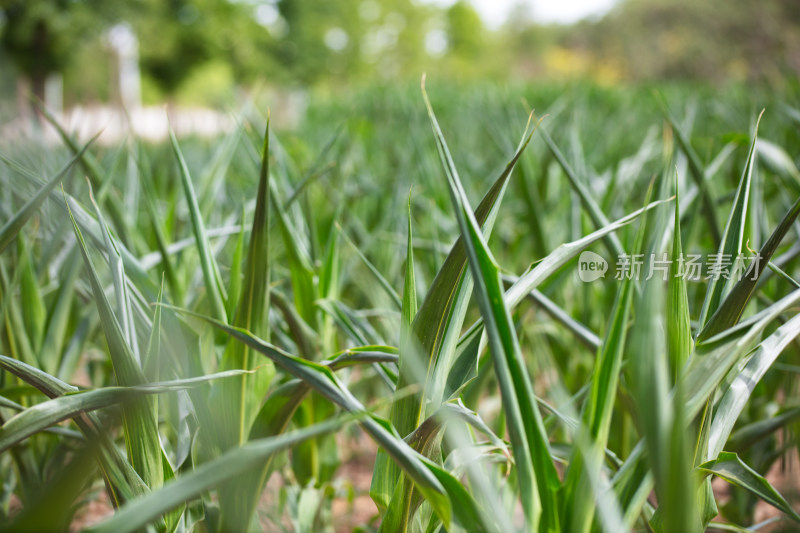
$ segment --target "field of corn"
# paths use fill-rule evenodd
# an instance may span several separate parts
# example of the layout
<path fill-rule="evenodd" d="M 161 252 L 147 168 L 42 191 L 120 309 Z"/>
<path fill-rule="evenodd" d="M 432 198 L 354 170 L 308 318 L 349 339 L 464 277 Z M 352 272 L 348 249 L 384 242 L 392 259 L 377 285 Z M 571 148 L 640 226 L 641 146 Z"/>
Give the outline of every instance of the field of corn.
<path fill-rule="evenodd" d="M 800 334 L 800 112 L 797 87 L 774 92 L 729 88 L 605 89 L 591 86 L 492 88 L 437 85 L 426 88 L 371 88 L 347 100 L 312 101 L 304 122 L 290 131 L 271 132 L 266 105 L 250 103 L 233 112 L 238 127 L 216 140 L 173 137 L 161 146 L 131 138 L 116 146 L 80 142 L 63 129 L 56 144 L 25 138 L 6 142 L 0 153 L 0 531 L 73 531 L 87 525 L 74 517 L 99 500 L 115 510 L 88 522 L 92 532 L 382 531 L 595 532 L 798 531 L 798 465 Z M 348 478 L 353 455 L 372 479 L 366 485 Z M 354 519 L 349 507 L 368 493 L 375 507 Z M 686 257 L 701 257 L 701 275 L 686 276 Z"/>

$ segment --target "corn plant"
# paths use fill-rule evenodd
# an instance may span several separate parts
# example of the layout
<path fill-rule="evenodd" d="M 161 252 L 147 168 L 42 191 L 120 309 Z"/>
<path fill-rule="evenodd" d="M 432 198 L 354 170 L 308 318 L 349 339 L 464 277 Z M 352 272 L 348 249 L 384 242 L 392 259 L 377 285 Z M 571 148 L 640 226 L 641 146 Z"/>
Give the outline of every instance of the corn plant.
<path fill-rule="evenodd" d="M 791 530 L 800 519 L 795 507 L 766 477 L 771 467 L 791 452 L 800 412 L 796 387 L 799 284 L 795 282 L 800 175 L 793 157 L 797 111 L 759 115 L 737 136 L 693 135 L 714 112 L 703 103 L 684 105 L 688 93 L 637 94 L 625 111 L 615 94 L 587 88 L 549 101 L 547 118 L 531 113 L 518 140 L 508 133 L 520 124 L 519 106 L 504 103 L 500 92 L 472 94 L 467 114 L 446 87 L 431 102 L 423 85 L 422 98 L 376 89 L 357 105 L 366 118 L 344 122 L 337 103 L 310 111 L 309 124 L 277 136 L 252 106 L 241 111 L 236 129 L 213 143 L 171 136 L 165 145 L 147 145 L 134 137 L 112 149 L 79 143 L 43 108 L 64 143 L 41 162 L 24 143 L 2 154 L 0 246 L 0 418 L 3 530 L 66 531 L 79 505 L 105 491 L 114 515 L 89 527 L 90 531 L 333 531 L 343 435 L 361 435 L 377 445 L 369 490 L 377 515 L 361 528 L 380 531 L 740 531 L 751 525 L 756 504 L 779 508 L 781 525 Z M 583 251 L 612 258 L 605 279 L 585 283 L 577 277 Z M 710 274 L 699 280 L 685 277 L 685 256 L 696 251 L 708 253 Z M 591 122 L 598 103 L 621 114 L 620 124 Z M 644 272 L 659 266 L 666 276 L 635 276 L 621 267 L 637 257 Z M 714 476 L 730 484 L 730 501 L 721 506 Z M 386 118 L 404 121 L 398 131 L 381 132 Z M 462 132 L 452 153 L 444 130 Z M 280 478 L 281 491 L 267 483 Z"/>

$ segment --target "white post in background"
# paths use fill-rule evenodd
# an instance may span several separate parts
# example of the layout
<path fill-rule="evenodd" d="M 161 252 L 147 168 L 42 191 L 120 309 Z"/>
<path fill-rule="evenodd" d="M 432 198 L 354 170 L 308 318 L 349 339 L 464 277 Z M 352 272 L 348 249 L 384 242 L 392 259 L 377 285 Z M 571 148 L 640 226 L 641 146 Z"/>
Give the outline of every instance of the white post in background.
<path fill-rule="evenodd" d="M 58 71 L 47 76 L 44 83 L 44 102 L 45 106 L 59 121 L 63 121 L 63 74 Z M 40 122 L 44 129 L 44 138 L 49 142 L 55 142 L 59 138 L 58 133 L 54 127 L 40 118 Z"/>
<path fill-rule="evenodd" d="M 114 26 L 109 30 L 108 41 L 117 56 L 117 91 L 121 105 L 131 112 L 141 107 L 141 84 L 138 57 L 138 40 L 130 25 L 126 23 L 121 23 Z"/>
<path fill-rule="evenodd" d="M 112 49 L 116 52 L 117 82 L 117 93 L 121 107 L 119 126 L 121 135 L 124 123 L 134 132 L 137 115 L 141 113 L 141 83 L 138 59 L 138 41 L 134 32 L 130 25 L 123 22 L 112 27 L 108 34 L 108 41 Z M 132 153 L 134 145 L 133 139 L 129 137 L 128 149 L 129 155 L 127 162 L 127 178 L 125 182 L 125 212 L 133 224 L 133 217 L 139 211 L 137 200 L 139 195 L 133 192 L 139 190 L 139 178 L 137 165 Z"/>
<path fill-rule="evenodd" d="M 59 118 L 63 112 L 63 74 L 59 72 L 48 75 L 46 79 L 44 89 L 44 102 L 47 108 Z"/>

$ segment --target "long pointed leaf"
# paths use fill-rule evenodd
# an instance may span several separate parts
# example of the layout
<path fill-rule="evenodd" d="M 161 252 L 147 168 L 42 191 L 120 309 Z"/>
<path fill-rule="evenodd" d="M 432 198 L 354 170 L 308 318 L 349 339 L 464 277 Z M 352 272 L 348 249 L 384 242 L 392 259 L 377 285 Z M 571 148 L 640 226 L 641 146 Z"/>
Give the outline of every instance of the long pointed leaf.
<path fill-rule="evenodd" d="M 557 505 L 555 492 L 560 484 L 550 455 L 548 439 L 535 400 L 532 384 L 525 365 L 508 308 L 504 304 L 502 283 L 498 267 L 488 247 L 478 222 L 474 217 L 443 136 L 423 87 L 423 94 L 449 187 L 451 199 L 457 216 L 475 287 L 475 291 L 488 336 L 490 349 L 501 390 L 501 395 L 514 451 L 523 508 L 531 530 L 558 531 Z"/>
<path fill-rule="evenodd" d="M 43 185 L 31 199 L 12 217 L 0 229 L 0 254 L 9 245 L 20 230 L 41 205 L 56 185 L 61 182 L 74 165 L 97 137 L 99 133 L 80 149 L 79 153 L 70 160 L 56 175 Z"/>

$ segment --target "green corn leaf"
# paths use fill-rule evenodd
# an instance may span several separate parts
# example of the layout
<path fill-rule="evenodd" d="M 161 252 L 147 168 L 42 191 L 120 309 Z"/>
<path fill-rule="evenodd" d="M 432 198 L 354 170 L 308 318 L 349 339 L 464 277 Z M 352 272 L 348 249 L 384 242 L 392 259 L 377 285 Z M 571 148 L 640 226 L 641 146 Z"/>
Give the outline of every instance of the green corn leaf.
<path fill-rule="evenodd" d="M 317 307 L 318 307 L 339 326 L 356 345 L 377 344 L 381 344 L 384 342 L 381 336 L 370 323 L 366 318 L 362 317 L 353 309 L 338 300 L 321 299 L 316 302 Z"/>
<path fill-rule="evenodd" d="M 697 423 L 699 427 L 696 431 L 697 435 L 694 452 L 693 466 L 697 466 L 709 459 L 707 452 L 711 433 L 711 427 L 713 412 L 713 398 L 709 397 L 704 408 L 702 413 L 697 417 Z M 695 498 L 701 508 L 701 522 L 702 526 L 707 527 L 710 522 L 718 513 L 718 509 L 710 478 L 706 478 L 702 483 Z M 674 400 L 684 402 L 684 394 L 678 397 L 677 392 L 683 393 L 683 383 L 679 380 L 675 388 L 676 394 Z"/>
<path fill-rule="evenodd" d="M 793 190 L 794 194 L 800 194 L 800 172 L 790 156 L 783 148 L 773 143 L 760 138 L 756 144 L 756 150 L 761 160 L 770 168 L 783 178 L 787 187 Z"/>
<path fill-rule="evenodd" d="M 0 396 L 0 407 L 2 407 L 17 411 L 21 411 L 25 409 L 25 407 L 3 396 Z"/>
<path fill-rule="evenodd" d="M 142 365 L 145 377 L 149 381 L 156 381 L 159 379 L 161 360 L 161 307 L 163 292 L 163 278 L 162 281 L 162 288 L 158 296 L 152 322 L 152 328 L 147 348 Z"/>
<path fill-rule="evenodd" d="M 535 267 L 522 276 L 516 279 L 504 295 L 505 304 L 510 309 L 514 309 L 537 287 L 585 249 L 596 241 L 628 224 L 647 211 L 663 204 L 666 200 L 658 200 L 578 240 L 561 245 L 537 263 Z M 448 398 L 460 390 L 476 375 L 478 354 L 483 345 L 481 336 L 483 329 L 483 319 L 479 318 L 458 341 L 456 361 L 448 378 L 447 393 Z"/>
<path fill-rule="evenodd" d="M 570 185 L 578 195 L 582 204 L 588 213 L 597 230 L 609 225 L 609 221 L 586 187 L 578 177 L 556 145 L 544 128 L 540 128 L 539 131 L 546 144 L 568 178 Z M 604 236 L 604 238 L 609 250 L 613 255 L 618 257 L 624 254 L 624 249 L 620 240 L 614 233 L 610 233 Z"/>
<path fill-rule="evenodd" d="M 268 332 L 266 319 L 270 301 L 269 280 L 269 240 L 268 231 L 270 207 L 269 164 L 269 122 L 267 122 L 256 202 L 256 206 L 245 263 L 244 280 L 236 314 L 233 320 L 235 325 L 249 330 L 262 337 L 267 337 Z M 269 384 L 271 373 L 263 370 L 259 376 L 244 376 L 239 384 L 229 383 L 222 384 L 223 390 L 220 394 L 220 401 L 224 402 L 221 412 L 223 417 L 236 422 L 234 441 L 240 444 L 244 442 L 261 399 Z M 248 347 L 236 342 L 229 342 L 221 365 L 223 369 L 239 368 L 250 369 L 260 362 L 256 360 Z M 228 390 L 235 385 L 237 390 Z"/>
<path fill-rule="evenodd" d="M 396 399 L 392 406 L 391 415 L 392 423 L 402 435 L 408 435 L 446 399 L 445 395 L 451 370 L 455 365 L 456 347 L 465 316 L 473 281 L 468 274 L 467 260 L 463 236 L 458 238 L 435 277 L 411 325 L 413 343 L 408 352 L 400 356 L 397 390 L 403 390 L 410 386 L 420 386 L 420 393 Z M 513 157 L 481 201 L 475 211 L 475 217 L 487 238 L 491 233 L 511 172 L 531 138 L 533 132 L 526 131 Z M 400 474 L 396 467 L 379 451 L 370 491 L 371 496 L 379 508 L 384 508 L 388 505 Z"/>
<path fill-rule="evenodd" d="M 409 191 L 407 210 L 408 223 L 407 232 L 407 243 L 406 262 L 403 293 L 403 298 L 400 306 L 401 310 L 401 316 L 400 349 L 401 353 L 405 353 L 412 348 L 411 341 L 411 329 L 413 322 L 418 310 L 414 265 L 412 227 L 411 212 L 411 195 Z"/>
<path fill-rule="evenodd" d="M 414 318 L 418 311 L 412 244 L 411 197 L 410 192 L 407 207 L 408 224 L 406 265 L 401 312 L 400 337 L 399 348 L 401 354 L 411 354 L 417 348 L 412 329 Z M 404 476 L 402 476 L 391 494 L 391 498 L 387 504 L 387 511 L 383 517 L 381 525 L 381 531 L 401 531 L 407 528 L 412 510 L 413 483 Z M 376 474 L 372 480 L 371 492 L 382 483 L 391 482 L 391 478 L 396 475 L 396 471 L 385 456 L 379 456 L 376 460 Z M 412 448 L 422 453 L 435 454 L 436 442 L 424 441 L 411 441 Z M 424 422 L 406 438 L 407 442 L 425 424 Z"/>
<path fill-rule="evenodd" d="M 28 245 L 23 235 L 19 235 L 17 239 L 19 263 L 18 265 L 19 271 L 20 294 L 22 302 L 22 315 L 28 339 L 31 343 L 31 348 L 36 354 L 40 350 L 43 339 L 46 317 L 45 305 L 39 287 L 38 277 Z"/>
<path fill-rule="evenodd" d="M 174 133 L 170 128 L 170 139 L 173 151 L 178 162 L 180 176 L 186 198 L 189 208 L 194 235 L 199 254 L 209 304 L 214 316 L 224 321 L 228 320 L 225 309 L 226 298 L 217 265 L 209 243 L 205 227 L 201 215 L 197 199 L 187 165 L 179 146 Z"/>
<path fill-rule="evenodd" d="M 94 198 L 91 184 L 88 182 L 90 199 L 94 208 L 103 239 L 107 262 L 111 270 L 117 310 L 116 317 L 121 326 L 125 341 L 129 346 L 140 367 L 143 362 L 138 347 L 134 322 L 122 259 L 106 224 L 99 207 Z"/>
<path fill-rule="evenodd" d="M 741 336 L 707 349 L 696 355 L 691 359 L 685 374 L 686 407 L 687 419 L 696 416 L 732 368 L 743 360 L 766 327 L 787 309 L 800 301 L 800 290 L 796 290 L 766 309 L 764 314 Z M 746 365 L 740 377 L 735 378 L 733 388 L 729 387 L 723 396 L 725 402 L 720 404 L 713 418 L 709 417 L 705 422 L 708 426 L 700 443 L 701 448 L 698 455 L 701 460 L 707 458 L 713 459 L 724 444 L 736 419 L 749 395 L 747 380 L 751 378 L 759 379 L 784 347 L 800 333 L 800 325 L 797 320 L 792 319 L 763 340 L 756 352 L 758 357 L 751 360 L 754 366 Z"/>
<path fill-rule="evenodd" d="M 686 390 L 689 395 L 687 402 L 687 415 L 691 417 L 697 414 L 710 396 L 715 387 L 720 384 L 727 373 L 736 364 L 750 351 L 755 341 L 768 325 L 789 308 L 800 300 L 800 289 L 797 289 L 768 307 L 760 314 L 759 319 L 739 336 L 721 343 L 717 344 L 714 336 L 704 344 L 697 346 L 688 366 L 686 374 Z"/>
<path fill-rule="evenodd" d="M 529 294 L 530 299 L 535 302 L 549 315 L 564 326 L 575 335 L 575 337 L 591 350 L 596 351 L 600 346 L 602 342 L 598 336 L 585 325 L 573 318 L 561 307 L 537 289 L 533 289 Z M 520 278 L 506 275 L 502 278 L 507 285 L 512 285 Z"/>
<path fill-rule="evenodd" d="M 242 283 L 242 268 L 244 252 L 245 233 L 244 214 L 243 208 L 240 229 L 236 237 L 233 254 L 232 253 L 230 272 L 227 291 L 228 297 L 226 311 L 228 317 L 235 317 L 236 305 L 241 299 Z"/>
<path fill-rule="evenodd" d="M 339 237 L 340 233 L 334 222 L 329 229 L 326 242 L 325 250 L 318 273 L 317 295 L 320 300 L 332 302 L 339 310 L 347 307 L 338 300 L 340 263 L 339 244 Z M 320 343 L 324 351 L 330 351 L 334 349 L 335 343 L 334 317 L 330 313 L 322 314 L 318 329 L 320 336 Z M 359 342 L 359 344 L 378 343 L 383 342 L 376 334 L 367 341 Z M 338 219 L 344 204 L 339 204 L 332 220 Z M 315 407 L 318 416 L 320 411 L 326 408 L 323 404 Z M 367 330 L 372 329 L 365 319 L 364 324 Z M 316 444 L 316 442 L 309 442 L 309 444 Z"/>
<path fill-rule="evenodd" d="M 334 299 L 338 298 L 339 268 L 339 239 L 340 231 L 338 231 L 337 225 L 333 224 L 328 234 L 327 243 L 323 263 L 319 275 L 319 294 L 321 298 Z"/>
<path fill-rule="evenodd" d="M 164 466 L 155 413 L 152 404 L 144 399 L 136 399 L 123 408 L 126 444 L 131 464 L 149 488 L 159 487 L 164 481 Z M 118 382 L 124 386 L 136 386 L 146 382 L 143 373 L 130 346 L 126 341 L 121 327 L 106 297 L 89 255 L 82 233 L 68 205 L 67 206 L 86 270 L 89 276 L 102 327 L 107 339 L 113 367 Z"/>
<path fill-rule="evenodd" d="M 71 212 L 85 236 L 99 249 L 105 249 L 105 242 L 102 229 L 99 224 L 81 205 L 75 198 L 62 190 L 58 192 L 52 191 L 51 196 L 68 217 Z M 135 255 L 120 241 L 112 238 L 113 244 L 122 258 L 125 273 L 135 285 L 136 289 L 142 296 L 150 301 L 155 300 L 160 286 L 153 282 L 145 269 Z"/>
<path fill-rule="evenodd" d="M 88 254 L 88 250 L 82 233 L 74 217 L 71 217 L 74 231 L 79 243 L 79 247 L 84 263 L 85 268 L 89 275 L 92 287 L 98 307 L 101 323 L 108 339 L 112 361 L 118 381 L 123 385 L 138 385 L 144 382 L 144 377 L 140 368 L 130 347 L 125 340 L 123 331 L 106 297 L 92 262 Z M 68 209 L 71 215 L 71 209 L 68 204 Z"/>
<path fill-rule="evenodd" d="M 532 384 L 519 345 L 509 311 L 503 300 L 503 289 L 498 266 L 490 252 L 478 222 L 473 214 L 441 131 L 423 86 L 423 95 L 433 129 L 468 258 L 476 295 L 489 339 L 489 346 L 498 380 L 515 458 L 522 505 L 530 530 L 558 531 L 556 492 L 560 484 L 550 453 L 548 439 L 536 404 Z"/>
<path fill-rule="evenodd" d="M 800 302 L 800 290 L 795 290 L 760 313 L 757 320 L 751 322 L 747 329 L 743 328 L 738 334 L 716 343 L 712 337 L 706 345 L 698 345 L 683 375 L 682 386 L 685 393 L 685 402 L 684 421 L 693 420 L 702 410 L 711 396 L 733 366 L 749 353 L 753 344 L 770 324 L 788 309 Z M 613 482 L 616 491 L 624 493 L 622 499 L 625 505 L 631 505 L 633 492 L 646 496 L 652 489 L 652 480 L 644 469 L 645 451 L 644 443 L 640 442 L 633 449 L 622 467 L 615 476 Z M 778 339 L 790 332 L 779 330 L 773 333 Z M 763 342 L 772 342 L 768 336 Z M 673 389 L 673 398 L 677 397 Z M 710 517 L 704 516 L 704 520 Z"/>
<path fill-rule="evenodd" d="M 762 247 L 752 261 L 748 268 L 698 335 L 698 342 L 701 342 L 733 326 L 738 322 L 751 298 L 759 279 L 771 260 L 780 243 L 792 227 L 800 211 L 800 198 L 798 198 Z"/>
<path fill-rule="evenodd" d="M 11 519 L 0 525 L 0 532 L 16 532 L 63 531 L 68 529 L 74 515 L 79 497 L 96 473 L 96 465 L 93 460 L 98 451 L 96 441 L 83 445 L 73 452 L 70 462 L 51 475 L 47 482 L 27 503 L 24 508 Z"/>
<path fill-rule="evenodd" d="M 568 531 L 589 531 L 594 516 L 596 496 L 592 494 L 593 486 L 590 479 L 594 471 L 599 473 L 608 437 L 617 391 L 633 295 L 633 281 L 626 277 L 618 291 L 611 318 L 602 346 L 597 350 L 597 366 L 592 377 L 590 396 L 584 410 L 584 427 L 577 431 L 586 431 L 586 436 L 580 435 L 576 437 L 586 445 L 574 446 L 563 488 L 563 527 Z M 640 230 L 633 250 L 640 250 L 644 232 Z"/>
<path fill-rule="evenodd" d="M 745 166 L 737 189 L 732 208 L 721 239 L 716 260 L 711 267 L 722 271 L 732 278 L 737 274 L 733 268 L 727 269 L 723 268 L 723 261 L 726 256 L 731 263 L 741 253 L 745 240 L 745 227 L 755 159 L 755 148 L 760 120 L 763 115 L 763 110 L 757 120 Z M 723 275 L 712 275 L 709 281 L 699 320 L 702 332 L 712 316 L 719 309 L 727 283 Z"/>
<path fill-rule="evenodd" d="M 109 387 L 83 392 L 72 392 L 35 405 L 24 410 L 5 422 L 0 428 L 0 453 L 30 436 L 66 419 L 114 404 L 128 402 L 139 396 L 186 389 L 216 379 L 238 377 L 244 371 L 228 371 L 194 378 L 127 387 Z"/>
<path fill-rule="evenodd" d="M 738 452 L 743 452 L 749 449 L 756 443 L 771 436 L 777 431 L 782 429 L 800 419 L 800 407 L 795 407 L 784 410 L 773 417 L 763 420 L 759 420 L 743 426 L 732 433 L 729 438 L 726 445 L 730 450 Z"/>
<path fill-rule="evenodd" d="M 686 156 L 691 176 L 695 182 L 698 191 L 701 196 L 703 212 L 714 242 L 716 244 L 721 244 L 723 239 L 720 233 L 719 225 L 715 214 L 714 201 L 708 189 L 707 179 L 707 170 L 704 169 L 699 157 L 691 145 L 690 141 L 671 114 L 663 98 L 658 98 L 657 100 L 660 106 L 662 113 L 669 124 L 681 150 Z"/>
<path fill-rule="evenodd" d="M 683 256 L 680 222 L 680 205 L 676 171 L 675 176 L 675 186 L 676 190 L 673 229 L 673 242 L 669 274 L 667 306 L 666 304 L 668 350 L 671 381 L 674 384 L 686 362 L 693 347 L 687 289 L 685 276 L 680 271 L 680 260 Z"/>
<path fill-rule="evenodd" d="M 282 315 L 288 327 L 292 339 L 298 348 L 299 353 L 308 354 L 316 353 L 318 350 L 319 338 L 318 334 L 299 314 L 297 310 L 279 291 L 273 290 L 270 294 L 270 302 Z"/>
<path fill-rule="evenodd" d="M 147 488 L 137 474 L 119 452 L 117 447 L 103 430 L 103 426 L 94 413 L 86 413 L 83 417 L 74 419 L 87 439 L 101 443 L 101 470 L 106 481 L 112 502 L 117 506 L 139 494 L 143 493 Z M 77 388 L 62 381 L 36 368 L 15 359 L 0 355 L 0 367 L 15 375 L 42 392 L 50 398 L 55 398 L 71 392 L 77 392 Z"/>
<path fill-rule="evenodd" d="M 505 443 L 488 427 L 480 416 L 475 412 L 466 408 L 459 399 L 442 405 L 434 414 L 429 417 L 413 432 L 404 439 L 411 447 L 424 455 L 430 455 L 439 445 L 439 438 L 447 423 L 454 420 L 458 420 L 467 423 L 488 437 L 493 446 L 508 458 L 510 454 Z M 399 531 L 408 527 L 410 516 L 418 502 L 413 501 L 413 484 L 405 475 L 395 489 L 390 503 L 381 523 L 380 531 Z M 477 523 L 482 523 L 486 520 L 481 518 Z"/>
<path fill-rule="evenodd" d="M 110 185 L 113 181 L 113 174 L 103 177 L 104 172 L 99 162 L 89 151 L 79 149 L 77 142 L 64 128 L 59 121 L 41 101 L 34 99 L 34 104 L 42 115 L 56 130 L 65 146 L 76 156 L 92 186 L 98 189 L 98 200 L 101 205 L 105 205 L 105 199 L 111 189 Z M 112 220 L 117 230 L 123 233 L 127 228 L 126 210 L 119 198 L 113 195 L 109 199 L 108 206 Z M 131 235 L 124 234 L 123 241 L 128 242 Z M 95 134 L 95 139 L 101 135 L 102 130 Z M 119 150 L 121 156 L 124 150 Z"/>
<path fill-rule="evenodd" d="M 744 367 L 732 381 L 717 404 L 710 430 L 710 435 L 707 458 L 713 459 L 721 452 L 739 416 L 743 410 L 755 387 L 789 343 L 793 341 L 800 333 L 800 313 L 781 326 L 759 345 Z"/>
<path fill-rule="evenodd" d="M 141 182 L 145 209 L 154 233 L 156 243 L 160 256 L 162 266 L 168 287 L 172 296 L 172 301 L 180 305 L 183 301 L 183 288 L 178 278 L 174 264 L 168 249 L 167 239 L 158 212 L 156 205 L 156 193 L 152 182 L 146 172 L 140 172 L 143 176 Z"/>
<path fill-rule="evenodd" d="M 238 147 L 244 130 L 244 125 L 238 120 L 236 126 L 232 132 L 225 135 L 220 141 L 210 160 L 206 165 L 199 179 L 200 187 L 198 198 L 201 216 L 206 220 L 212 212 L 213 208 L 217 206 L 217 200 L 225 195 L 224 185 L 228 170 Z"/>
<path fill-rule="evenodd" d="M 249 439 L 264 438 L 280 434 L 285 431 L 295 411 L 307 394 L 312 390 L 310 385 L 299 379 L 294 379 L 283 384 L 272 391 L 256 417 L 251 430 Z M 397 363 L 397 349 L 384 346 L 366 346 L 357 348 L 352 348 L 334 355 L 322 362 L 335 371 L 339 369 L 359 364 Z"/>
<path fill-rule="evenodd" d="M 66 260 L 67 266 L 64 270 L 59 281 L 59 288 L 54 303 L 50 306 L 44 339 L 37 358 L 42 369 L 46 372 L 53 374 L 58 372 L 65 341 L 68 337 L 66 333 L 71 313 L 71 307 L 75 297 L 75 286 L 81 270 L 81 263 L 78 259 L 79 252 L 74 250 L 69 253 Z"/>
<path fill-rule="evenodd" d="M 307 439 L 337 430 L 346 422 L 348 418 L 339 418 L 308 427 L 293 433 L 250 442 L 239 448 L 231 450 L 220 457 L 198 467 L 193 471 L 171 481 L 159 490 L 151 493 L 119 509 L 112 518 L 88 530 L 93 533 L 129 533 L 139 530 L 165 513 L 200 496 L 207 491 L 231 481 L 254 469 L 259 469 L 266 458 L 281 450 L 292 448 Z"/>
<path fill-rule="evenodd" d="M 372 262 L 366 257 L 352 240 L 341 228 L 337 223 L 337 227 L 342 235 L 356 253 L 359 258 L 378 282 L 381 287 L 388 296 L 394 305 L 399 309 L 402 307 L 402 302 L 396 291 L 389 282 L 378 270 Z"/>
<path fill-rule="evenodd" d="M 545 280 L 591 244 L 611 233 L 625 226 L 644 213 L 671 200 L 658 200 L 650 203 L 646 206 L 579 239 L 559 246 L 545 258 L 537 262 L 535 267 L 516 281 L 505 293 L 504 299 L 507 306 L 513 310 L 530 292 L 536 288 Z"/>
<path fill-rule="evenodd" d="M 477 412 L 467 408 L 460 399 L 446 402 L 441 408 L 442 416 L 445 421 L 452 420 L 460 420 L 468 424 L 488 438 L 491 445 L 508 457 L 510 453 L 506 444 L 484 421 Z"/>
<path fill-rule="evenodd" d="M 314 273 L 310 258 L 307 251 L 303 246 L 305 238 L 291 222 L 286 212 L 277 199 L 276 185 L 270 180 L 270 195 L 271 206 L 274 211 L 288 257 L 290 275 L 295 305 L 298 313 L 309 325 L 316 327 L 316 318 L 314 304 L 316 297 L 316 291 L 314 285 Z"/>
<path fill-rule="evenodd" d="M 597 354 L 597 366 L 593 374 L 589 396 L 583 412 L 583 426 L 578 429 L 563 489 L 563 505 L 564 529 L 571 531 L 588 531 L 591 527 L 595 511 L 595 502 L 600 500 L 600 494 L 593 494 L 599 476 L 610 427 L 626 343 L 627 329 L 634 293 L 634 282 L 632 277 L 626 277 L 618 291 L 605 339 Z M 644 211 L 632 250 L 634 254 L 642 253 L 648 212 Z M 646 195 L 645 206 L 649 203 L 652 192 L 652 183 Z"/>
<path fill-rule="evenodd" d="M 771 524 L 784 520 L 782 516 L 777 516 L 763 521 L 750 527 L 747 527 L 731 523 L 716 521 L 709 524 L 708 531 L 730 531 L 736 533 L 751 533 L 754 531 L 758 531 Z"/>
<path fill-rule="evenodd" d="M 374 415 L 370 415 L 359 423 L 362 427 L 390 456 L 414 482 L 417 489 L 431 505 L 447 528 L 453 519 L 462 526 L 469 525 L 475 516 L 480 515 L 477 504 L 466 492 L 460 483 L 429 460 L 413 451 L 399 436 L 390 423 Z M 270 359 L 280 368 L 309 385 L 316 392 L 346 411 L 359 415 L 364 412 L 364 407 L 338 379 L 329 367 L 293 356 L 240 328 L 228 325 L 212 318 L 183 309 L 165 306 L 181 313 L 201 319 Z M 443 486 L 441 479 L 448 481 Z M 481 531 L 486 529 L 477 524 Z"/>
<path fill-rule="evenodd" d="M 77 155 L 70 160 L 56 175 L 43 185 L 31 199 L 13 216 L 0 228 L 0 254 L 10 244 L 21 229 L 39 208 L 44 201 L 56 185 L 62 181 L 73 166 L 81 157 L 99 134 L 97 134 L 86 144 L 81 148 Z"/>
<path fill-rule="evenodd" d="M 4 295 L 11 295 L 20 281 L 17 275 L 14 280 L 9 280 L 4 264 L 0 261 L 0 287 L 4 296 L 0 308 L 4 324 L 5 332 L 9 353 L 15 357 L 30 364 L 37 364 L 36 358 L 27 333 L 19 300 Z"/>
<path fill-rule="evenodd" d="M 70 385 L 47 373 L 37 368 L 18 360 L 4 355 L 0 355 L 0 367 L 13 374 L 43 393 L 49 397 L 53 398 L 64 394 L 78 391 L 77 387 Z"/>
<path fill-rule="evenodd" d="M 762 476 L 753 470 L 740 459 L 735 453 L 727 452 L 721 452 L 716 459 L 702 464 L 697 468 L 702 472 L 718 476 L 736 486 L 746 489 L 771 505 L 785 513 L 795 521 L 800 522 L 800 515 L 792 508 L 781 494 Z"/>
<path fill-rule="evenodd" d="M 655 276 L 643 282 L 642 294 L 637 295 L 635 306 L 636 312 L 631 330 L 629 374 L 635 410 L 643 435 L 660 509 L 650 522 L 656 530 L 698 532 L 702 530 L 694 497 L 697 487 L 689 474 L 692 466 L 690 448 L 686 432 L 685 404 L 682 385 L 679 381 L 670 398 L 669 345 L 663 337 L 670 327 L 663 311 L 670 306 L 665 301 L 663 282 Z M 657 217 L 651 229 L 654 243 L 645 250 L 645 257 L 654 262 L 660 251 L 661 236 L 666 233 L 666 217 Z M 665 189 L 669 182 L 664 180 Z"/>
<path fill-rule="evenodd" d="M 230 339 L 226 348 L 221 365 L 222 369 L 242 368 L 249 371 L 257 366 L 264 367 L 253 374 L 243 374 L 240 379 L 221 382 L 211 394 L 218 418 L 217 423 L 222 432 L 217 432 L 218 443 L 223 451 L 246 442 L 261 403 L 268 389 L 274 372 L 271 363 L 265 363 L 249 346 Z M 269 166 L 269 119 L 265 131 L 254 217 L 245 261 L 244 278 L 237 310 L 233 320 L 234 324 L 264 338 L 269 336 L 267 317 L 270 301 L 269 279 L 270 275 L 269 239 L 270 191 Z M 222 527 L 233 530 L 246 529 L 255 510 L 267 471 L 266 467 L 255 472 L 222 489 L 220 498 Z M 238 276 L 238 270 L 233 275 Z"/>

